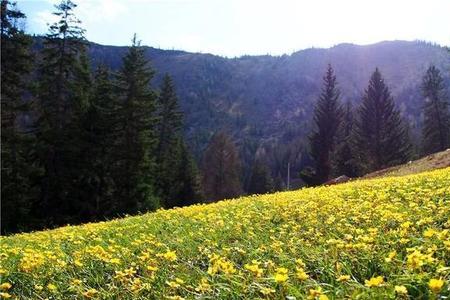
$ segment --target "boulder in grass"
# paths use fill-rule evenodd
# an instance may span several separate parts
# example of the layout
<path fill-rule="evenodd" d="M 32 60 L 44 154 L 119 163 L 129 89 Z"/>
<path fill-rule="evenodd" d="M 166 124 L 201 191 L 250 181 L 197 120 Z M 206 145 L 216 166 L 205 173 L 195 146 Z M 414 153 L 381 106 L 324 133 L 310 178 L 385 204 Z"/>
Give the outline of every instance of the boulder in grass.
<path fill-rule="evenodd" d="M 345 175 L 340 175 L 342 176 L 337 177 L 326 182 L 325 185 L 331 185 L 343 183 L 351 180 L 351 178 Z"/>

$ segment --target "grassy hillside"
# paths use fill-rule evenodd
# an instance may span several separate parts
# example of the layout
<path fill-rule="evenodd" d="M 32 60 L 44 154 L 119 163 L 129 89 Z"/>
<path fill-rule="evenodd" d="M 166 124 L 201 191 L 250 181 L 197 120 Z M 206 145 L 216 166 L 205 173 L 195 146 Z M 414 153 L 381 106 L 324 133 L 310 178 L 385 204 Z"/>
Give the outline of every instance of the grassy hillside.
<path fill-rule="evenodd" d="M 370 299 L 444 298 L 450 296 L 450 168 L 414 175 L 356 181 L 336 186 L 313 188 L 261 196 L 254 196 L 211 204 L 164 211 L 112 221 L 1 238 L 1 286 L 3 297 L 13 296 L 23 299 L 184 299 L 258 299 L 335 299 L 347 298 Z"/>
<path fill-rule="evenodd" d="M 450 149 L 444 151 L 436 153 L 426 156 L 414 161 L 408 162 L 408 163 L 380 170 L 370 173 L 364 176 L 364 178 L 373 178 L 383 176 L 401 176 L 413 174 L 443 168 L 450 167 Z"/>

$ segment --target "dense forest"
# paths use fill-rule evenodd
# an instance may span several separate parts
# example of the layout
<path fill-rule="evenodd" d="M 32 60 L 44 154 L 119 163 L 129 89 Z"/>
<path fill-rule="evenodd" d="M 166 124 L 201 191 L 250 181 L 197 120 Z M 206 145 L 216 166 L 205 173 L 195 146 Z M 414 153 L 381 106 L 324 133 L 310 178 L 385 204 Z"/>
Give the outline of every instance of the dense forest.
<path fill-rule="evenodd" d="M 327 49 L 311 49 L 279 57 L 264 56 L 229 59 L 211 55 L 159 50 L 142 46 L 135 35 L 129 47 L 103 46 L 87 42 L 82 24 L 73 13 L 76 3 L 64 0 L 54 8 L 59 21 L 50 25 L 46 36 L 32 37 L 23 30 L 24 15 L 9 0 L 1 0 L 1 7 L 2 207 L 2 233 L 7 233 L 111 218 L 124 215 L 233 197 L 247 193 L 263 193 L 286 188 L 287 165 L 291 167 L 293 186 L 322 184 L 334 176 L 345 175 L 355 177 L 371 171 L 405 162 L 416 156 L 443 150 L 450 146 L 450 118 L 448 94 L 450 79 L 450 54 L 445 48 L 420 42 L 393 42 L 367 46 L 342 45 Z"/>

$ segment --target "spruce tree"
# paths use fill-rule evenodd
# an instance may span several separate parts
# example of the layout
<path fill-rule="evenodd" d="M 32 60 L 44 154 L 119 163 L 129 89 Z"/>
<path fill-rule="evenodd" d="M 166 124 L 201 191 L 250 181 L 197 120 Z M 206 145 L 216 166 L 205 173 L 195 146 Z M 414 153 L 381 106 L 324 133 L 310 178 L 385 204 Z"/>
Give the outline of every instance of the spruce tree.
<path fill-rule="evenodd" d="M 78 193 L 80 205 L 79 208 L 81 220 L 95 220 L 112 214 L 115 206 L 115 200 L 113 197 L 115 186 L 112 176 L 115 164 L 114 158 L 116 146 L 116 139 L 118 135 L 118 125 L 119 103 L 115 93 L 110 71 L 104 66 L 99 66 L 95 72 L 91 95 L 89 101 L 89 106 L 81 117 L 78 140 L 78 148 L 82 149 L 81 153 L 85 159 L 79 163 L 80 176 L 78 180 Z"/>
<path fill-rule="evenodd" d="M 209 144 L 204 153 L 202 160 L 202 169 L 203 185 L 205 196 L 208 201 L 214 201 L 227 198 L 231 198 L 239 196 L 242 192 L 240 177 L 240 163 L 237 149 L 230 136 L 223 131 L 220 131 L 213 135 Z"/>
<path fill-rule="evenodd" d="M 445 89 L 444 82 L 439 70 L 434 66 L 430 66 L 427 70 L 423 78 L 422 87 L 423 95 L 425 99 L 423 107 L 424 120 L 423 124 L 422 135 L 423 140 L 422 145 L 424 154 L 428 154 L 445 150 L 450 147 L 450 115 L 448 98 Z"/>
<path fill-rule="evenodd" d="M 180 204 L 176 197 L 179 197 L 179 190 L 182 184 L 179 180 L 179 167 L 181 157 L 182 133 L 182 114 L 178 106 L 178 102 L 173 81 L 167 73 L 163 79 L 161 90 L 157 103 L 157 115 L 158 119 L 157 128 L 157 135 L 158 137 L 155 156 L 156 160 L 158 181 L 157 182 L 158 191 L 160 195 L 163 206 L 167 208 Z"/>
<path fill-rule="evenodd" d="M 388 88 L 385 83 L 377 67 L 370 79 L 367 89 L 365 91 L 355 124 L 355 141 L 361 166 L 365 172 L 370 172 L 405 162 L 409 158 L 411 146 L 407 132 L 407 128 L 402 119 L 399 112 L 396 108 L 392 97 Z"/>
<path fill-rule="evenodd" d="M 183 115 L 179 107 L 174 84 L 170 76 L 166 74 L 163 79 L 160 93 L 157 104 L 157 134 L 158 138 L 155 156 L 157 169 L 157 185 L 160 198 L 163 206 L 169 208 L 176 206 L 180 207 L 202 201 L 203 197 L 201 186 L 200 177 L 195 162 L 191 156 L 184 140 L 182 132 L 183 119 Z"/>
<path fill-rule="evenodd" d="M 1 202 L 1 233 L 15 232 L 30 226 L 29 216 L 34 194 L 38 192 L 33 185 L 33 177 L 38 170 L 31 160 L 34 142 L 33 135 L 29 133 L 28 125 L 23 120 L 30 110 L 30 100 L 26 101 L 24 96 L 28 89 L 27 78 L 31 70 L 31 59 L 30 50 L 31 40 L 19 26 L 21 20 L 25 19 L 25 15 L 17 9 L 15 5 L 6 0 L 1 0 L 1 7 L 1 177 L 2 181 Z"/>
<path fill-rule="evenodd" d="M 177 162 L 174 181 L 175 193 L 171 195 L 169 207 L 177 206 L 178 207 L 189 205 L 196 203 L 203 202 L 204 198 L 201 182 L 201 177 L 195 161 L 194 160 L 183 140 L 179 138 L 176 148 L 178 149 L 178 164 Z"/>
<path fill-rule="evenodd" d="M 73 193 L 75 189 L 73 183 L 77 180 L 78 156 L 77 145 L 73 140 L 80 116 L 87 105 L 87 88 L 89 84 L 89 73 L 85 50 L 84 30 L 79 26 L 80 22 L 72 12 L 76 6 L 71 0 L 63 0 L 56 8 L 55 14 L 60 19 L 49 27 L 49 32 L 44 39 L 44 47 L 42 51 L 42 61 L 38 71 L 37 107 L 39 116 L 37 122 L 39 144 L 37 148 L 40 162 L 43 167 L 44 172 L 41 182 L 42 195 L 39 209 L 42 216 L 49 216 L 49 224 L 60 224 L 70 221 L 79 200 Z"/>
<path fill-rule="evenodd" d="M 322 92 L 319 98 L 314 111 L 314 128 L 310 138 L 311 155 L 315 163 L 315 170 L 316 182 L 322 183 L 328 180 L 330 176 L 332 166 L 331 155 L 334 150 L 336 142 L 336 137 L 342 118 L 343 112 L 339 101 L 340 93 L 337 87 L 336 77 L 332 68 L 329 64 L 323 80 L 323 87 Z"/>
<path fill-rule="evenodd" d="M 143 48 L 134 36 L 131 46 L 123 59 L 123 64 L 116 77 L 116 83 L 120 104 L 118 126 L 119 133 L 116 142 L 116 148 L 114 178 L 117 190 L 114 196 L 118 201 L 116 211 L 120 213 L 134 213 L 141 211 L 153 210 L 159 207 L 159 200 L 156 195 L 155 180 L 156 170 L 154 153 L 157 145 L 156 126 L 157 122 L 155 113 L 156 107 L 157 95 L 150 87 L 150 82 L 155 72 L 149 67 Z"/>
<path fill-rule="evenodd" d="M 347 102 L 344 108 L 344 112 L 341 125 L 338 132 L 337 137 L 337 143 L 336 148 L 332 156 L 333 166 L 333 170 L 332 172 L 334 176 L 338 176 L 345 175 L 349 177 L 356 177 L 359 175 L 357 158 L 354 150 L 353 143 L 353 123 L 354 125 L 353 109 L 351 103 Z"/>
<path fill-rule="evenodd" d="M 258 158 L 254 160 L 254 161 L 247 191 L 250 194 L 263 194 L 274 191 L 274 183 L 269 170 L 268 166 L 262 158 Z"/>

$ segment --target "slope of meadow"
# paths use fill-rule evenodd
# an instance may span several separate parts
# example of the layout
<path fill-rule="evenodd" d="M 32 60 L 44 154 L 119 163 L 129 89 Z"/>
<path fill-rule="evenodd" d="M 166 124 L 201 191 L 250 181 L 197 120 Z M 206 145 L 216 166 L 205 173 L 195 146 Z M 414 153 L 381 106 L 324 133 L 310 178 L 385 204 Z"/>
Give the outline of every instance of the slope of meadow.
<path fill-rule="evenodd" d="M 38 299 L 229 299 L 335 299 L 347 298 L 370 299 L 444 298 L 450 296 L 450 168 L 414 175 L 357 181 L 335 186 L 312 188 L 260 196 L 253 196 L 206 205 L 198 205 L 180 209 L 164 210 L 140 216 L 81 226 L 69 226 L 53 230 L 1 238 L 1 290 L 3 298 Z"/>

